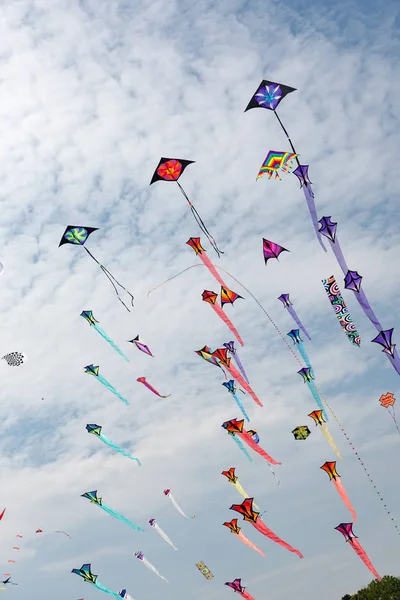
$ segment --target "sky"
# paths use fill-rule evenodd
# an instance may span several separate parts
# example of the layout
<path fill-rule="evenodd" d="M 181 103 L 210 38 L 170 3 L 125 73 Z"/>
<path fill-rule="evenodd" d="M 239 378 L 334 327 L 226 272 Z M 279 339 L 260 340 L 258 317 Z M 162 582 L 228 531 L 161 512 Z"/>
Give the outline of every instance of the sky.
<path fill-rule="evenodd" d="M 215 600 L 233 595 L 224 583 L 239 577 L 255 600 L 316 599 L 336 600 L 368 584 L 373 577 L 334 527 L 352 519 L 320 465 L 336 457 L 307 415 L 316 407 L 292 354 L 252 297 L 227 275 L 227 284 L 244 298 L 225 309 L 246 342 L 240 354 L 252 385 L 265 407 L 259 408 L 247 395 L 242 398 L 262 446 L 283 465 L 275 469 L 281 483 L 278 487 L 265 461 L 256 457 L 251 465 L 220 426 L 241 414 L 223 386 L 223 374 L 193 353 L 206 344 L 216 349 L 233 336 L 201 298 L 203 289 L 220 290 L 205 267 L 193 268 L 147 295 L 155 286 L 192 265 L 201 264 L 185 241 L 201 233 L 175 183 L 149 183 L 161 155 L 194 160 L 180 180 L 223 252 L 220 260 L 201 236 L 209 258 L 236 277 L 257 297 L 283 335 L 296 326 L 277 298 L 287 292 L 313 340 L 305 343 L 320 387 L 374 480 L 372 485 L 331 414 L 328 426 L 344 457 L 337 468 L 359 518 L 353 529 L 380 574 L 398 575 L 399 535 L 382 504 L 400 524 L 399 437 L 391 418 L 377 400 L 387 391 L 399 395 L 398 377 L 379 347 L 369 342 L 377 334 L 344 284 L 334 254 L 321 252 L 297 178 L 285 174 L 281 181 L 255 178 L 268 150 L 290 150 L 273 114 L 263 110 L 243 111 L 264 77 L 298 89 L 281 103 L 279 114 L 290 133 L 302 163 L 309 164 L 319 217 L 331 215 L 350 268 L 362 274 L 365 293 L 386 330 L 393 327 L 398 341 L 400 285 L 395 269 L 400 247 L 396 159 L 399 140 L 399 12 L 395 2 L 338 2 L 328 6 L 296 0 L 284 4 L 268 0 L 126 1 L 15 1 L 0 5 L 0 231 L 1 237 L 0 354 L 21 350 L 29 359 L 18 369 L 1 360 L 2 416 L 0 443 L 1 507 L 8 507 L 1 523 L 0 552 L 4 573 L 11 572 L 17 585 L 7 590 L 15 598 L 96 599 L 101 593 L 70 572 L 88 561 L 101 582 L 115 592 L 125 587 L 135 600 Z M 243 533 L 267 554 L 263 558 L 236 539 L 221 523 L 236 517 L 228 508 L 242 498 L 220 473 L 234 466 L 241 483 L 262 509 L 267 527 L 305 554 L 302 561 L 243 522 Z M 122 308 L 104 274 L 80 247 L 58 245 L 67 224 L 98 227 L 86 243 L 90 250 L 136 297 L 131 313 Z M 337 321 L 320 280 L 334 274 L 362 339 L 360 349 L 349 344 Z M 138 533 L 93 506 L 80 495 L 94 489 L 106 503 L 146 530 Z M 102 424 L 104 434 L 142 460 L 141 468 L 86 433 L 86 423 Z M 128 364 L 78 315 L 89 309 L 131 360 Z M 91 362 L 131 402 L 128 408 L 83 369 Z M 263 236 L 291 250 L 265 266 L 262 254 Z M 139 549 L 170 582 L 166 584 L 132 556 Z M 156 356 L 150 359 L 126 342 L 139 334 Z M 178 548 L 176 553 L 147 524 L 154 517 Z M 307 423 L 313 434 L 304 442 L 295 442 L 291 429 Z M 192 520 L 184 519 L 161 492 L 168 487 Z M 135 380 L 142 376 L 169 398 L 160 399 Z M 215 578 L 208 582 L 193 565 L 203 559 Z M 67 531 L 72 538 L 50 532 Z"/>

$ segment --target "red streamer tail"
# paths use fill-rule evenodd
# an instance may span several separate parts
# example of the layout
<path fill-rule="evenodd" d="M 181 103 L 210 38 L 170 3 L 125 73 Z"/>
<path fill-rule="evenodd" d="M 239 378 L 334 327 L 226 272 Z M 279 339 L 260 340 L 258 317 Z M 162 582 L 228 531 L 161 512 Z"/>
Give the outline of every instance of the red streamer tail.
<path fill-rule="evenodd" d="M 271 464 L 276 465 L 280 465 L 283 463 L 275 461 L 263 448 L 262 448 L 257 444 L 247 432 L 238 433 L 236 434 L 256 452 Z"/>
<path fill-rule="evenodd" d="M 210 272 L 222 287 L 230 289 L 229 288 L 224 282 L 214 266 L 211 262 L 207 255 L 203 252 L 198 255 L 201 260 L 202 260 L 203 264 L 207 267 Z"/>
<path fill-rule="evenodd" d="M 351 538 L 350 543 L 357 554 L 371 572 L 372 572 L 376 579 L 380 581 L 382 579 L 373 566 L 368 556 L 356 538 Z"/>
<path fill-rule="evenodd" d="M 355 510 L 352 505 L 342 484 L 340 480 L 341 479 L 334 479 L 333 481 L 337 490 L 343 501 L 346 506 L 351 513 L 353 517 L 354 522 L 356 522 L 357 518 Z"/>
<path fill-rule="evenodd" d="M 238 371 L 232 364 L 232 362 L 231 362 L 229 367 L 230 368 L 226 367 L 231 374 L 233 378 L 237 380 L 244 389 L 253 399 L 260 407 L 263 407 L 263 405 L 257 396 L 249 385 Z"/>
<path fill-rule="evenodd" d="M 254 600 L 254 599 L 245 589 L 244 592 L 242 594 L 243 598 L 245 598 L 245 600 Z"/>
<path fill-rule="evenodd" d="M 213 304 L 211 305 L 215 311 L 227 326 L 236 338 L 241 345 L 242 346 L 244 346 L 244 343 L 237 330 L 233 324 L 218 304 Z"/>
<path fill-rule="evenodd" d="M 294 548 L 282 540 L 275 534 L 258 518 L 256 523 L 251 522 L 257 530 L 261 533 L 275 542 L 279 544 L 289 551 L 296 554 L 299 558 L 303 558 L 302 553 L 298 550 Z"/>

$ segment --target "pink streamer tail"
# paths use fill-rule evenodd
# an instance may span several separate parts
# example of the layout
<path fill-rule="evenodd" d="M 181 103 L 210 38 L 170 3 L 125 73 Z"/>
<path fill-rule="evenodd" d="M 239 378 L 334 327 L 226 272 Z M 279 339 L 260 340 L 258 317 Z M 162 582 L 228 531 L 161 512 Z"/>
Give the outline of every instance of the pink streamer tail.
<path fill-rule="evenodd" d="M 156 395 L 161 398 L 166 398 L 170 396 L 171 396 L 171 394 L 165 395 L 161 395 L 152 385 L 148 383 L 145 377 L 140 377 L 136 380 L 141 383 L 142 383 L 151 391 Z"/>
<path fill-rule="evenodd" d="M 241 338 L 237 330 L 233 324 L 218 304 L 211 304 L 214 310 L 227 326 L 236 338 L 241 345 L 242 346 L 244 346 L 244 343 Z"/>
<path fill-rule="evenodd" d="M 334 479 L 333 481 L 337 490 L 343 501 L 346 506 L 351 513 L 355 523 L 357 519 L 356 513 L 351 503 L 343 486 L 341 481 L 338 479 Z"/>
<path fill-rule="evenodd" d="M 256 452 L 271 464 L 276 465 L 280 465 L 283 463 L 275 461 L 270 455 L 268 455 L 266 451 L 257 444 L 247 432 L 239 432 L 236 434 Z"/>
<path fill-rule="evenodd" d="M 245 589 L 244 592 L 241 594 L 245 600 L 255 600 Z"/>
<path fill-rule="evenodd" d="M 224 282 L 214 266 L 208 257 L 205 252 L 202 252 L 198 254 L 199 258 L 202 260 L 203 264 L 207 267 L 210 272 L 222 287 L 230 289 L 227 286 Z"/>
<path fill-rule="evenodd" d="M 367 567 L 374 575 L 379 582 L 382 579 L 373 566 L 368 556 L 356 538 L 351 538 L 350 543 L 357 554 Z"/>
<path fill-rule="evenodd" d="M 251 522 L 253 526 L 261 533 L 275 542 L 279 544 L 289 551 L 296 554 L 299 558 L 303 558 L 302 553 L 298 550 L 294 548 L 282 540 L 275 534 L 262 522 L 260 518 L 258 518 L 256 523 Z"/>
<path fill-rule="evenodd" d="M 249 384 L 248 385 L 242 376 L 238 371 L 232 364 L 232 362 L 231 361 L 229 368 L 225 365 L 224 365 L 230 373 L 234 379 L 236 379 L 242 387 L 253 399 L 260 407 L 263 407 L 263 405 L 257 396 L 252 389 Z"/>
<path fill-rule="evenodd" d="M 258 552 L 261 556 L 265 556 L 265 554 L 255 545 L 241 532 L 240 531 L 237 535 L 242 542 L 247 545 L 251 548 Z"/>

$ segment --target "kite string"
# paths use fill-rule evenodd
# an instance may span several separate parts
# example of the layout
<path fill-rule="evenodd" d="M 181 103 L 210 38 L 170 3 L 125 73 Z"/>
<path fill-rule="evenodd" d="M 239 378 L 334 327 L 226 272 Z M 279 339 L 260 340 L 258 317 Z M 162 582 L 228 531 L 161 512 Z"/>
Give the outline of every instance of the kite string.
<path fill-rule="evenodd" d="M 395 410 L 394 406 L 390 407 L 388 407 L 388 411 L 395 424 L 397 430 L 400 435 L 400 430 L 398 425 L 396 417 Z M 393 411 L 393 414 L 390 409 L 391 407 Z"/>
<path fill-rule="evenodd" d="M 83 247 L 92 259 L 97 263 L 112 285 L 119 300 L 130 313 L 130 309 L 126 305 L 120 296 L 117 288 L 114 283 L 114 281 L 129 295 L 131 299 L 131 304 L 133 308 L 134 304 L 134 296 L 119 282 L 116 279 L 108 270 L 105 266 L 100 263 L 88 249 L 85 245 Z"/>
<path fill-rule="evenodd" d="M 385 502 L 375 483 L 367 469 L 357 450 L 350 439 L 337 416 L 322 393 L 317 384 L 314 384 L 321 398 L 329 410 L 358 460 L 366 474 L 381 502 Z M 264 313 L 278 333 L 284 343 L 294 357 L 297 363 L 302 367 L 303 366 L 299 358 L 287 341 L 271 317 L 255 296 L 251 293 L 249 289 L 231 274 L 220 266 L 212 265 L 217 269 L 221 270 L 229 276 L 249 294 Z M 182 274 L 192 268 L 204 266 L 205 265 L 198 264 L 188 267 L 179 273 L 168 279 L 151 290 L 148 295 L 157 288 Z M 399 536 L 400 534 L 400 530 L 395 520 L 392 516 L 385 503 L 382 505 L 391 520 Z"/>

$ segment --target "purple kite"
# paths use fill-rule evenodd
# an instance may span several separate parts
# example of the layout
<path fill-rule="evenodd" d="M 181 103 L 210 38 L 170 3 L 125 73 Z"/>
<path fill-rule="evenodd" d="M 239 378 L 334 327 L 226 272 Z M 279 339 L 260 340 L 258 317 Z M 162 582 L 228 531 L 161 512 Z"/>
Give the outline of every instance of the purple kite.
<path fill-rule="evenodd" d="M 229 341 L 231 342 L 225 343 L 223 345 L 228 351 L 232 356 L 238 367 L 241 373 L 248 384 L 250 383 L 238 354 L 236 349 L 234 345 L 234 341 Z"/>
<path fill-rule="evenodd" d="M 279 255 L 284 251 L 291 252 L 283 247 L 271 241 L 267 240 L 263 237 L 263 252 L 265 263 L 266 264 L 269 259 L 273 258 L 279 260 Z"/>
<path fill-rule="evenodd" d="M 350 271 L 348 267 L 337 238 L 337 223 L 332 221 L 330 216 L 323 217 L 319 220 L 320 226 L 319 230 L 329 241 L 333 252 L 344 275 L 345 288 L 353 291 L 359 304 L 370 321 L 379 333 L 372 341 L 383 346 L 383 352 L 385 352 L 396 371 L 400 376 L 400 359 L 394 344 L 391 339 L 394 328 L 385 331 L 372 309 L 362 288 L 362 278 L 357 271 Z"/>
<path fill-rule="evenodd" d="M 154 357 L 154 356 L 148 346 L 140 341 L 139 339 L 139 335 L 138 335 L 133 339 L 128 341 L 131 343 L 135 345 L 137 349 L 146 354 L 152 357 Z"/>
<path fill-rule="evenodd" d="M 353 549 L 371 572 L 372 572 L 376 579 L 380 581 L 381 579 L 380 575 L 377 573 L 364 549 L 362 548 L 355 535 L 352 529 L 354 523 L 341 523 L 334 529 L 342 533 L 346 541 L 351 545 Z"/>
<path fill-rule="evenodd" d="M 254 599 L 246 590 L 246 588 L 241 585 L 241 580 L 240 578 L 230 582 L 226 582 L 225 585 L 231 588 L 235 592 L 242 596 L 246 600 L 254 600 Z"/>
<path fill-rule="evenodd" d="M 289 135 L 287 131 L 279 117 L 276 109 L 283 98 L 288 94 L 296 90 L 296 89 L 285 85 L 267 80 L 263 80 L 258 87 L 245 110 L 245 112 L 253 108 L 262 108 L 273 111 L 286 137 L 295 156 L 298 167 L 294 172 L 299 179 L 302 186 L 316 234 L 318 240 L 325 252 L 327 252 L 321 240 L 317 225 L 317 217 L 314 199 L 314 194 L 311 187 L 311 183 L 308 177 L 308 165 L 300 165 L 296 151 Z"/>
<path fill-rule="evenodd" d="M 298 326 L 303 332 L 310 341 L 312 339 L 311 338 L 307 331 L 301 322 L 297 314 L 294 309 L 289 297 L 289 294 L 281 294 L 281 296 L 277 298 L 283 303 L 284 308 L 286 308 Z"/>

